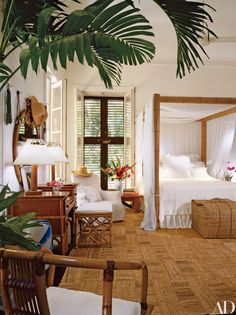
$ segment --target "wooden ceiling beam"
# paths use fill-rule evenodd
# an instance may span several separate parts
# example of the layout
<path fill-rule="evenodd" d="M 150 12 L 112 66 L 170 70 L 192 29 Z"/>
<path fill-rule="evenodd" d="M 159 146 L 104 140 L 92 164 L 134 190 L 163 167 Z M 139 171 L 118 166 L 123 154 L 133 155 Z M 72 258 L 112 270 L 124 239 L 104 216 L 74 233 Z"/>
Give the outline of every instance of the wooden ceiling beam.
<path fill-rule="evenodd" d="M 230 105 L 228 104 L 236 105 L 236 98 L 216 97 L 198 97 L 178 96 L 160 96 L 160 103 L 190 103 L 190 105 L 196 104 L 203 105 L 209 104 L 216 105 L 214 104 Z"/>
<path fill-rule="evenodd" d="M 218 118 L 228 115 L 235 113 L 236 113 L 236 105 L 235 107 L 219 112 L 208 116 L 203 118 L 197 121 L 204 122 L 202 121 L 207 121 Z"/>

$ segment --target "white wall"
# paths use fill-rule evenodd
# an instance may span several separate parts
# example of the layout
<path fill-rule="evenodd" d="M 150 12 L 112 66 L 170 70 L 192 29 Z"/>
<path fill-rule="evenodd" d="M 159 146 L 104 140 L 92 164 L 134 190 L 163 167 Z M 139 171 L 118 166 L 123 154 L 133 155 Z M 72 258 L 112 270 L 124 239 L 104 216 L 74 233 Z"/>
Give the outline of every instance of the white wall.
<path fill-rule="evenodd" d="M 176 79 L 175 74 L 176 68 L 175 64 L 160 64 L 156 63 L 143 65 L 135 67 L 126 67 L 123 72 L 122 79 L 122 83 L 120 87 L 114 86 L 114 90 L 110 90 L 106 89 L 100 79 L 96 70 L 88 67 L 70 63 L 67 71 L 55 72 L 58 79 L 65 78 L 67 81 L 67 151 L 71 164 L 67 166 L 68 172 L 75 167 L 74 148 L 76 136 L 75 123 L 75 109 L 76 87 L 80 87 L 84 92 L 91 93 L 99 92 L 107 94 L 109 93 L 124 94 L 132 87 L 136 86 L 136 115 L 152 98 L 154 93 L 159 93 L 163 95 L 209 96 L 221 96 L 236 97 L 236 92 L 234 84 L 236 81 L 236 68 L 233 63 L 229 67 L 229 63 L 223 64 L 214 62 L 213 64 L 209 63 L 182 79 Z M 45 97 L 44 88 L 44 73 L 42 72 L 37 76 L 31 72 L 26 81 L 18 75 L 11 82 L 13 116 L 15 119 L 16 113 L 16 90 L 20 90 L 21 108 L 25 106 L 25 98 L 31 95 L 35 95 L 39 101 L 44 101 Z M 1 124 L 2 114 L 0 117 L 0 122 L 2 130 L 1 136 L 3 137 L 3 164 L 3 172 L 1 180 L 2 183 L 9 182 L 14 189 L 18 188 L 12 164 L 12 149 L 11 149 L 14 124 L 6 126 Z M 3 103 L 1 109 L 1 114 L 3 110 Z M 66 179 L 69 180 L 69 174 Z M 14 59 L 10 63 L 14 63 Z"/>
<path fill-rule="evenodd" d="M 14 76 L 10 82 L 12 113 L 13 123 L 7 125 L 2 121 L 4 120 L 5 104 L 4 98 L 6 89 L 2 92 L 0 97 L 1 103 L 0 113 L 1 144 L 2 163 L 0 158 L 2 173 L 0 179 L 0 183 L 4 184 L 8 183 L 12 190 L 18 190 L 22 187 L 20 187 L 16 178 L 14 169 L 13 165 L 12 150 L 12 142 L 14 126 L 15 120 L 17 115 L 16 110 L 17 99 L 16 98 L 16 91 L 19 90 L 20 92 L 20 108 L 21 110 L 25 108 L 25 98 L 30 96 L 35 95 L 39 101 L 44 102 L 45 95 L 44 94 L 44 75 L 43 71 L 37 75 L 30 70 L 26 81 L 18 74 Z M 15 55 L 7 60 L 9 65 L 14 69 L 14 66 L 17 64 L 18 56 Z"/>

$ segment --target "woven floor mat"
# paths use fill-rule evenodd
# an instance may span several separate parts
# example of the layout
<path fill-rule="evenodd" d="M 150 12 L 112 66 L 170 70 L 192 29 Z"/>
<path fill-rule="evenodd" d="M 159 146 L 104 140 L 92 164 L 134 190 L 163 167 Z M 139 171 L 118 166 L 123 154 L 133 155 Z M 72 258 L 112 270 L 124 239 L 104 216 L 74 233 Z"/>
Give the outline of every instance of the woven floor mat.
<path fill-rule="evenodd" d="M 226 300 L 233 301 L 236 305 L 236 240 L 230 239 L 203 239 L 193 229 L 171 230 L 162 229 L 152 232 L 147 232 L 138 228 L 142 219 L 142 213 L 132 213 L 132 210 L 127 210 L 125 221 L 113 224 L 113 237 L 112 248 L 80 248 L 72 251 L 71 256 L 77 256 L 95 258 L 132 260 L 143 260 L 147 263 L 149 270 L 149 287 L 148 302 L 155 305 L 153 315 L 195 315 L 212 314 L 218 301 L 222 303 Z M 68 269 L 62 280 L 61 286 L 77 290 L 89 290 L 101 294 L 102 290 L 101 281 L 96 281 L 103 276 L 95 271 L 82 272 Z M 126 299 L 139 299 L 139 278 L 137 273 L 123 272 L 115 279 L 114 295 Z"/>

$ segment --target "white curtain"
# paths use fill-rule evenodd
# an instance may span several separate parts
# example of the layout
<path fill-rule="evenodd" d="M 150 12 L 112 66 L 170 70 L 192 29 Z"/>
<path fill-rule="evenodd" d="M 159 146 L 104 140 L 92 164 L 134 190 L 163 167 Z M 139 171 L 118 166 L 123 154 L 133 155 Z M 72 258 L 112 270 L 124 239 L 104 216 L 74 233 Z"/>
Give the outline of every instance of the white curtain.
<path fill-rule="evenodd" d="M 223 178 L 225 167 L 225 163 L 230 160 L 232 147 L 234 141 L 236 122 L 236 114 L 232 114 L 217 119 L 211 120 L 207 123 L 207 156 L 208 170 L 211 176 L 218 178 Z"/>
<path fill-rule="evenodd" d="M 143 165 L 144 187 L 145 213 L 143 221 L 140 227 L 147 231 L 156 229 L 156 221 L 155 196 L 155 167 L 154 144 L 154 126 L 153 107 L 153 103 L 146 105 L 145 112 L 145 116 L 143 138 L 143 147 L 142 145 L 143 153 Z"/>
<path fill-rule="evenodd" d="M 135 123 L 135 163 L 136 161 L 135 168 L 135 186 L 140 193 L 142 194 L 144 193 L 143 176 L 143 128 L 144 122 L 143 111 L 142 111 L 136 116 Z"/>
<path fill-rule="evenodd" d="M 201 135 L 201 127 L 200 122 L 193 122 L 195 123 L 172 124 L 161 124 L 160 129 L 160 155 L 164 155 L 169 153 L 174 155 L 195 153 L 200 156 L 201 148 L 201 141 L 200 143 Z"/>

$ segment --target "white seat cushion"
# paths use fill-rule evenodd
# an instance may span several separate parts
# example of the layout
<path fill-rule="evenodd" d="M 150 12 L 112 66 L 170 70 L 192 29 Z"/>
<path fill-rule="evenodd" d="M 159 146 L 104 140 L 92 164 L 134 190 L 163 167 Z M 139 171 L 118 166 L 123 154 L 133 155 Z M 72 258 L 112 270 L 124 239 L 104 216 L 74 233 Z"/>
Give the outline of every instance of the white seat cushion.
<path fill-rule="evenodd" d="M 112 203 L 109 201 L 99 201 L 97 202 L 89 202 L 81 204 L 78 208 L 78 212 L 81 211 L 85 212 L 104 211 L 112 212 Z"/>
<path fill-rule="evenodd" d="M 50 315 L 78 315 L 76 314 L 85 315 L 102 315 L 102 296 L 97 295 L 93 293 L 87 292 L 70 290 L 56 287 L 49 287 L 47 290 L 47 294 L 50 311 Z M 141 315 L 141 307 L 139 303 L 113 298 L 112 301 L 112 315 Z"/>
<path fill-rule="evenodd" d="M 122 203 L 120 202 L 111 202 L 112 204 L 112 220 L 113 222 L 118 221 L 123 221 L 125 216 L 125 209 Z"/>

